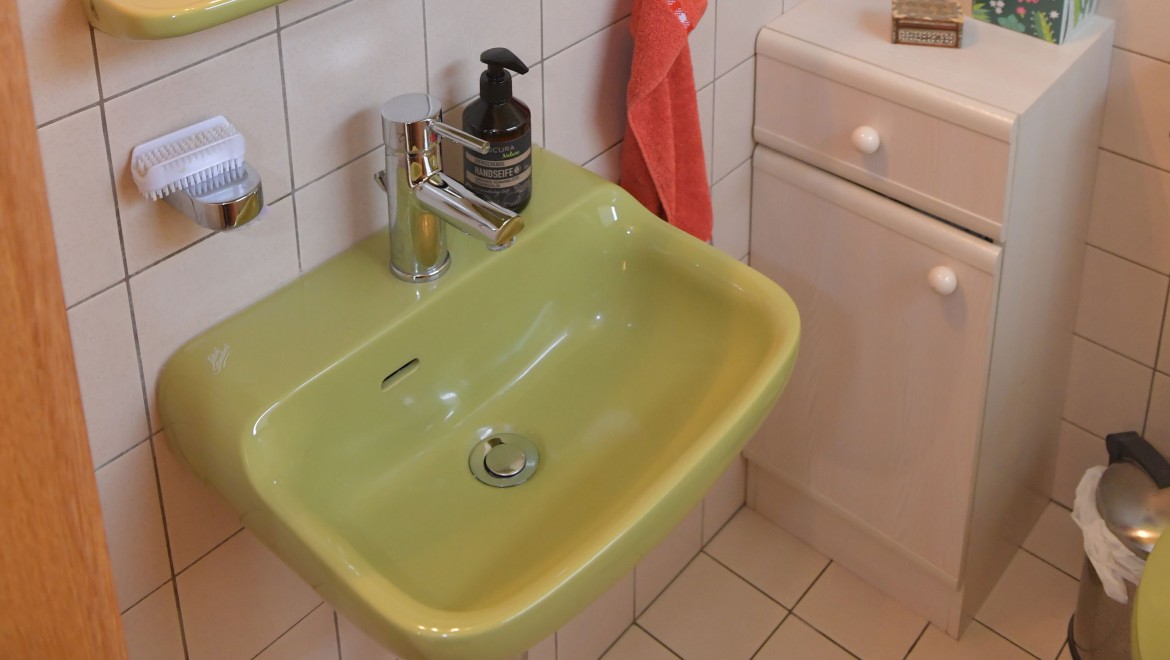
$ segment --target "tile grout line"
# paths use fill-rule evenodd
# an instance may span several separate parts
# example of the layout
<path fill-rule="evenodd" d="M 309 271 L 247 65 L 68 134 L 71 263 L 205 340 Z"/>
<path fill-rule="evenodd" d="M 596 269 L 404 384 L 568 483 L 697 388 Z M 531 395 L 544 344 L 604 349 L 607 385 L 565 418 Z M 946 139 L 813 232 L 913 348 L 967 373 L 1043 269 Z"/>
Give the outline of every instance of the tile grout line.
<path fill-rule="evenodd" d="M 1165 168 L 1139 159 L 1109 148 L 1100 145 L 1098 148 L 1100 150 L 1138 164 L 1147 166 L 1160 172 L 1170 174 L 1170 169 Z"/>
<path fill-rule="evenodd" d="M 277 17 L 278 21 L 278 29 L 282 29 L 294 26 L 319 16 L 333 10 L 348 4 L 354 0 L 341 0 L 335 4 L 292 21 L 287 24 L 281 24 L 280 19 L 279 6 L 277 7 L 278 11 Z"/>
<path fill-rule="evenodd" d="M 337 651 L 338 660 L 343 660 L 343 653 L 341 640 L 340 625 L 339 620 L 340 616 L 334 608 L 332 617 L 333 619 L 334 629 Z"/>
<path fill-rule="evenodd" d="M 274 645 L 302 622 L 327 603 L 322 599 L 319 603 L 312 608 L 265 646 L 252 656 L 252 660 L 254 660 Z"/>
<path fill-rule="evenodd" d="M 1039 657 L 1019 644 L 1006 635 L 1000 632 L 985 622 L 976 617 L 972 617 L 972 621 L 981 625 L 996 635 L 1029 656 L 1038 659 Z"/>
<path fill-rule="evenodd" d="M 677 653 L 661 640 L 648 630 L 635 621 L 631 626 L 639 629 L 669 652 L 672 655 L 681 660 L 683 659 Z"/>
<path fill-rule="evenodd" d="M 1028 549 L 1021 545 L 1019 546 L 1019 550 L 1024 552 L 1064 575 L 1073 579 L 1079 583 L 1080 582 L 1080 578 L 1069 573 L 1039 554 Z"/>
<path fill-rule="evenodd" d="M 921 640 L 931 625 L 928 619 L 926 623 L 913 642 L 910 647 L 906 652 L 903 657 L 904 660 L 908 660 L 914 649 Z"/>
<path fill-rule="evenodd" d="M 176 579 L 214 552 L 245 530 L 245 527 L 241 524 L 237 529 L 218 542 L 212 547 L 205 552 L 194 559 L 190 563 L 175 574 Z"/>
<path fill-rule="evenodd" d="M 114 463 L 115 462 L 141 446 L 144 442 L 148 442 L 152 437 L 148 433 L 147 437 L 141 440 L 135 441 L 133 445 L 123 450 L 107 460 L 100 465 L 96 466 L 94 470 L 95 473 Z"/>
<path fill-rule="evenodd" d="M 293 221 L 294 235 L 296 242 L 297 270 L 298 274 L 303 273 L 303 265 L 301 239 L 295 192 L 297 191 L 291 131 L 291 123 L 289 109 L 282 35 L 282 31 L 278 29 L 276 33 L 277 42 L 277 51 L 280 73 L 280 81 L 285 130 L 289 176 Z M 279 7 L 277 7 L 278 14 L 277 18 L 279 24 Z M 272 204 L 279 203 L 275 200 Z"/>
<path fill-rule="evenodd" d="M 429 47 L 426 12 L 426 0 L 419 0 L 421 7 L 423 45 L 425 87 L 426 94 L 430 93 Z M 442 103 L 440 101 L 440 113 Z"/>
<path fill-rule="evenodd" d="M 763 641 L 749 657 L 749 660 L 755 660 L 761 651 L 776 634 L 783 625 L 789 618 L 794 616 L 790 611 L 786 610 L 784 615 L 779 622 L 765 638 Z"/>
<path fill-rule="evenodd" d="M 1150 411 L 1152 403 L 1154 384 L 1158 372 L 1157 368 L 1164 346 L 1165 334 L 1160 330 L 1158 340 L 1154 354 L 1154 371 L 1151 377 L 1149 392 L 1146 401 L 1146 405 L 1141 434 L 1145 436 L 1149 426 Z M 1161 328 L 1166 328 L 1167 315 L 1170 308 L 1170 298 L 1165 298 L 1163 304 L 1163 308 Z"/>
<path fill-rule="evenodd" d="M 1131 265 L 1139 267 L 1144 270 L 1149 271 L 1164 278 L 1170 278 L 1170 273 L 1164 272 L 1135 260 L 1134 259 L 1118 253 L 1108 248 L 1100 246 L 1086 239 L 1085 246 L 1097 250 L 1115 258 L 1119 259 Z"/>

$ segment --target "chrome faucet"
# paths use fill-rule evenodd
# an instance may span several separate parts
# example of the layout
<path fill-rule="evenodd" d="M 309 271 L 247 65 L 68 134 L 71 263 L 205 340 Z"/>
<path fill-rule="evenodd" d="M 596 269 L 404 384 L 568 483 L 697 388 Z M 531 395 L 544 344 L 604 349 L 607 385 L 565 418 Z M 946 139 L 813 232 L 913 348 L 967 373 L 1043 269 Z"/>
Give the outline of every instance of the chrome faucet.
<path fill-rule="evenodd" d="M 434 280 L 446 270 L 450 261 L 446 240 L 445 223 L 450 223 L 462 231 L 485 242 L 491 250 L 507 248 L 523 227 L 523 218 L 507 209 L 482 199 L 442 172 L 440 137 L 451 139 L 467 147 L 487 154 L 490 143 L 441 122 L 441 105 L 435 98 L 421 92 L 394 97 L 382 107 L 382 124 L 386 153 L 386 169 L 374 175 L 388 197 L 391 253 L 390 270 L 401 280 L 418 283 Z M 391 172 L 394 180 L 387 180 Z"/>

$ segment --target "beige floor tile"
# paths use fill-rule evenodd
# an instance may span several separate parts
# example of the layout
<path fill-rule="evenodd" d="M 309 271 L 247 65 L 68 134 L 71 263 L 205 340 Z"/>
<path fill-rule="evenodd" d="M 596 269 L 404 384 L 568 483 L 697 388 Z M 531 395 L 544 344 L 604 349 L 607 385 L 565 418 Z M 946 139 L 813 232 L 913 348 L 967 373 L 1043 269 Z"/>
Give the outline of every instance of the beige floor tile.
<path fill-rule="evenodd" d="M 795 613 L 812 626 L 855 654 L 868 659 L 903 658 L 926 625 L 926 620 L 909 610 L 837 564 L 831 564 L 796 608 Z"/>
<path fill-rule="evenodd" d="M 754 511 L 744 507 L 705 549 L 710 555 L 786 607 L 792 608 L 829 562 L 825 556 L 778 527 Z"/>
<path fill-rule="evenodd" d="M 785 610 L 739 577 L 702 552 L 638 620 L 640 626 L 686 660 L 747 660 L 756 652 L 785 616 Z"/>
<path fill-rule="evenodd" d="M 1078 585 L 1077 581 L 1024 551 L 1019 551 L 976 616 L 977 620 L 1040 658 L 1055 658 L 1066 638 L 1069 618 L 1075 606 Z"/>
<path fill-rule="evenodd" d="M 955 640 L 934 626 L 929 626 L 906 660 L 1029 660 L 1032 656 L 978 622 L 972 621 L 960 640 Z"/>
<path fill-rule="evenodd" d="M 1072 519 L 1069 511 L 1060 505 L 1050 502 L 1031 532 L 1025 540 L 1023 546 L 1027 550 L 1072 576 L 1079 578 L 1084 555 L 1081 530 Z"/>
<path fill-rule="evenodd" d="M 789 616 L 752 660 L 848 660 L 855 657 L 795 616 Z"/>
<path fill-rule="evenodd" d="M 675 660 L 677 656 L 636 625 L 629 627 L 619 640 L 602 656 L 602 660 Z"/>
<path fill-rule="evenodd" d="M 1062 648 L 1061 653 L 1057 656 L 1057 660 L 1072 660 L 1072 656 L 1067 644 Z"/>

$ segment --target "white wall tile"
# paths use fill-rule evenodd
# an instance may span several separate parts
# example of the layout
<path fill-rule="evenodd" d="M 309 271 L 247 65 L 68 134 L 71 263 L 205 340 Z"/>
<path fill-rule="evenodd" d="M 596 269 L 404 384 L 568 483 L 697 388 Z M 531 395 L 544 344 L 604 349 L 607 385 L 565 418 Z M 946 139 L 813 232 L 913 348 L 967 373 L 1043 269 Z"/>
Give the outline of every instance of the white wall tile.
<path fill-rule="evenodd" d="M 621 153 L 623 141 L 584 164 L 585 168 L 614 183 L 620 182 L 621 168 Z"/>
<path fill-rule="evenodd" d="M 286 26 L 320 12 L 329 9 L 350 0 L 284 0 L 276 7 L 280 26 Z"/>
<path fill-rule="evenodd" d="M 715 69 L 716 78 L 721 76 L 754 55 L 756 38 L 760 29 L 773 19 L 781 15 L 784 9 L 782 0 L 720 0 L 717 9 Z"/>
<path fill-rule="evenodd" d="M 247 140 L 247 159 L 261 174 L 266 200 L 276 200 L 291 191 L 287 144 L 276 37 L 272 36 L 247 45 L 114 99 L 106 104 L 108 129 L 128 266 L 133 273 L 186 246 L 208 233 L 165 203 L 149 201 L 142 197 L 133 182 L 129 166 L 130 153 L 136 145 L 216 115 L 223 115 L 239 129 Z"/>
<path fill-rule="evenodd" d="M 282 46 L 294 175 L 297 185 L 301 187 L 382 143 L 380 106 L 396 95 L 426 91 L 426 68 L 423 44 L 421 5 L 417 0 L 355 0 L 283 30 Z"/>
<path fill-rule="evenodd" d="M 740 259 L 747 256 L 750 248 L 750 228 L 752 169 L 750 160 L 738 167 L 712 187 L 712 199 L 714 214 L 713 237 L 713 245 L 733 258 Z"/>
<path fill-rule="evenodd" d="M 1167 27 L 1170 23 L 1170 4 L 1160 0 L 1103 0 L 1098 7 L 1098 13 L 1113 19 L 1116 23 L 1114 43 L 1117 47 L 1170 62 L 1170 40 L 1165 39 Z"/>
<path fill-rule="evenodd" d="M 700 128 L 708 183 L 712 183 L 713 164 L 714 114 L 714 84 L 709 84 L 697 91 L 696 96 Z"/>
<path fill-rule="evenodd" d="M 578 164 L 585 163 L 620 141 L 624 135 L 626 124 L 626 110 L 625 101 L 632 49 L 628 20 L 624 20 L 544 61 L 545 102 L 545 147 Z"/>
<path fill-rule="evenodd" d="M 493 47 L 507 47 L 529 66 L 541 61 L 541 17 L 540 0 L 463 0 L 457 3 L 446 0 L 426 0 L 426 30 L 427 68 L 430 94 L 438 98 L 445 107 L 463 102 L 478 95 L 480 75 L 486 66 L 479 61 L 481 52 Z"/>
<path fill-rule="evenodd" d="M 323 603 L 280 637 L 260 654 L 254 660 L 338 660 L 338 640 L 332 607 Z"/>
<path fill-rule="evenodd" d="M 1088 243 L 1163 273 L 1170 273 L 1170 173 L 1101 149 L 1099 153 L 1098 167 L 1089 226 Z"/>
<path fill-rule="evenodd" d="M 1152 377 L 1152 369 L 1079 337 L 1074 337 L 1064 412 L 1065 419 L 1101 437 L 1113 432 L 1140 429 L 1145 416 L 1147 399 Z"/>
<path fill-rule="evenodd" d="M 1112 59 L 1105 116 L 1101 139 L 1101 147 L 1164 169 L 1170 169 L 1170 64 L 1115 48 Z"/>
<path fill-rule="evenodd" d="M 736 457 L 730 466 L 713 486 L 704 498 L 703 527 L 703 544 L 711 540 L 724 525 L 744 505 L 746 482 L 746 461 L 741 457 Z"/>
<path fill-rule="evenodd" d="M 129 660 L 186 660 L 180 627 L 174 588 L 172 582 L 168 582 L 123 614 L 122 621 Z"/>
<path fill-rule="evenodd" d="M 107 98 L 244 43 L 276 28 L 275 9 L 270 8 L 195 34 L 160 40 L 133 40 L 111 36 L 99 31 L 94 32 L 103 93 Z"/>
<path fill-rule="evenodd" d="M 369 637 L 341 614 L 337 612 L 338 631 L 340 642 L 342 660 L 396 660 L 396 656 Z"/>
<path fill-rule="evenodd" d="M 100 111 L 96 107 L 41 128 L 38 133 L 59 265 L 67 305 L 71 305 L 123 278 L 125 274 Z"/>
<path fill-rule="evenodd" d="M 577 0 L 542 0 L 543 40 L 543 52 L 545 57 L 551 56 L 614 23 L 630 13 L 633 0 L 596 0 L 592 2 L 581 2 Z"/>
<path fill-rule="evenodd" d="M 71 337 L 93 463 L 98 467 L 148 437 L 148 430 L 128 296 L 125 285 L 118 285 L 71 309 L 68 313 Z"/>
<path fill-rule="evenodd" d="M 384 149 L 379 149 L 333 172 L 296 192 L 297 222 L 302 267 L 306 271 L 315 267 L 374 232 L 388 226 L 387 195 L 376 183 L 372 174 L 385 168 Z"/>
<path fill-rule="evenodd" d="M 1145 427 L 1144 437 L 1164 456 L 1170 459 L 1170 376 L 1156 371 L 1150 398 L 1150 407 Z"/>
<path fill-rule="evenodd" d="M 171 575 L 155 473 L 150 444 L 144 442 L 96 472 L 96 477 L 119 608 L 124 611 L 170 579 Z"/>
<path fill-rule="evenodd" d="M 81 108 L 98 100 L 99 92 L 88 23 L 80 4 L 72 0 L 18 0 L 17 4 L 35 114 L 35 121 L 40 124 Z"/>
<path fill-rule="evenodd" d="M 559 630 L 556 637 L 557 660 L 592 660 L 598 657 L 621 636 L 634 619 L 634 574 L 630 573 Z"/>
<path fill-rule="evenodd" d="M 754 107 L 754 58 L 741 64 L 715 81 L 714 99 L 713 162 L 713 181 L 717 182 L 750 157 L 754 146 L 752 131 Z"/>
<path fill-rule="evenodd" d="M 1064 506 L 1071 508 L 1074 500 L 1076 486 L 1088 468 L 1108 463 L 1103 438 L 1098 437 L 1065 421 L 1061 423 L 1058 439 L 1058 450 L 1052 498 Z"/>
<path fill-rule="evenodd" d="M 1154 366 L 1163 317 L 1163 303 L 1167 297 L 1168 277 L 1090 246 L 1086 248 L 1079 306 L 1076 321 L 1076 333 L 1082 336 L 1148 366 Z"/>
<path fill-rule="evenodd" d="M 635 614 L 641 614 L 650 604 L 687 565 L 702 548 L 702 507 L 701 503 L 673 529 L 671 533 L 642 560 L 635 569 Z"/>
<path fill-rule="evenodd" d="M 243 229 L 214 236 L 132 278 L 130 282 L 152 422 L 155 431 L 162 427 L 154 406 L 158 376 L 167 358 L 184 342 L 223 318 L 293 278 L 298 272 L 291 200 L 287 199 L 268 209 L 268 215 Z"/>
<path fill-rule="evenodd" d="M 239 516 L 231 506 L 174 454 L 168 445 L 165 434 L 160 433 L 152 438 L 167 523 L 167 532 L 175 571 L 179 573 L 242 528 Z"/>
<path fill-rule="evenodd" d="M 698 24 L 689 35 L 689 43 L 696 89 L 704 87 L 714 81 L 716 21 L 716 0 L 709 0 L 706 10 L 700 19 Z"/>
<path fill-rule="evenodd" d="M 242 531 L 177 577 L 182 616 L 190 660 L 220 660 L 224 658 L 252 658 L 318 605 L 322 599 L 248 531 Z"/>

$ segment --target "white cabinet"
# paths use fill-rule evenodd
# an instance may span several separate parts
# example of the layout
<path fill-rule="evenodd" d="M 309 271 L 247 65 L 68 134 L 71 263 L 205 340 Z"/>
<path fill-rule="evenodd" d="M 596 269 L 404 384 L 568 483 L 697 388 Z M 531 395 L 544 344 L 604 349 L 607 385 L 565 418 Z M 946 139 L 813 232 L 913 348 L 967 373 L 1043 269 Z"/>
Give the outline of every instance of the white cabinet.
<path fill-rule="evenodd" d="M 752 221 L 751 264 L 789 290 L 802 314 L 802 344 L 795 372 L 779 403 L 749 446 L 748 504 L 956 636 L 983 600 L 1043 507 L 1049 491 L 1069 353 L 1112 36 L 1111 22 L 1095 18 L 1069 42 L 1059 47 L 969 20 L 962 50 L 889 44 L 887 18 L 866 0 L 812 0 L 766 27 L 758 41 Z"/>

